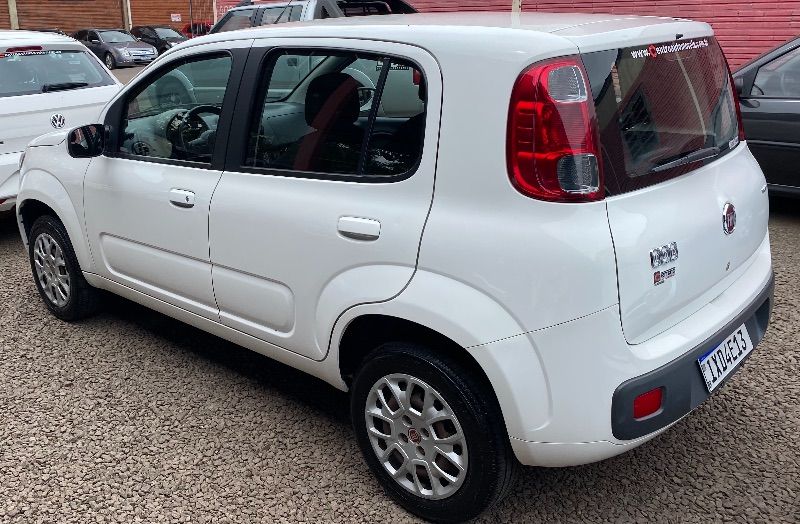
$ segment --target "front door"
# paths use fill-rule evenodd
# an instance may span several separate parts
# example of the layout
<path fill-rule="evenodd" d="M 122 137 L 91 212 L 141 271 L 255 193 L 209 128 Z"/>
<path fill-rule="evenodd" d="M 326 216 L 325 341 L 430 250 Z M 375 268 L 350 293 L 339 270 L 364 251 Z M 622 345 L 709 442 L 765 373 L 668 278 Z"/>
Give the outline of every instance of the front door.
<path fill-rule="evenodd" d="M 359 303 L 389 300 L 403 290 L 415 271 L 418 249 L 432 199 L 441 97 L 441 77 L 435 61 L 425 51 L 409 46 L 364 42 L 364 51 L 352 51 L 353 41 L 344 41 L 338 50 L 332 40 L 304 41 L 300 48 L 294 40 L 271 39 L 255 46 L 247 63 L 257 81 L 243 89 L 235 112 L 241 119 L 233 125 L 226 169 L 212 200 L 210 226 L 214 289 L 222 323 L 258 338 L 317 360 L 325 357 L 332 324 L 344 310 Z"/>
<path fill-rule="evenodd" d="M 759 68 L 749 95 L 744 97 L 741 102 L 742 116 L 749 146 L 762 168 L 772 191 L 791 191 L 800 192 L 800 46 L 763 65 Z"/>
<path fill-rule="evenodd" d="M 208 318 L 217 319 L 217 310 L 212 291 L 208 236 L 208 214 L 211 197 L 221 175 L 217 158 L 224 150 L 215 149 L 216 137 L 226 117 L 226 109 L 232 105 L 232 97 L 226 97 L 234 57 L 230 51 L 210 51 L 206 53 L 179 56 L 136 83 L 109 109 L 106 122 L 113 129 L 106 154 L 92 161 L 85 178 L 85 211 L 86 225 L 94 259 L 103 277 Z M 196 78 L 203 78 L 203 90 L 195 91 Z M 211 78 L 217 79 L 215 91 L 209 84 Z"/>

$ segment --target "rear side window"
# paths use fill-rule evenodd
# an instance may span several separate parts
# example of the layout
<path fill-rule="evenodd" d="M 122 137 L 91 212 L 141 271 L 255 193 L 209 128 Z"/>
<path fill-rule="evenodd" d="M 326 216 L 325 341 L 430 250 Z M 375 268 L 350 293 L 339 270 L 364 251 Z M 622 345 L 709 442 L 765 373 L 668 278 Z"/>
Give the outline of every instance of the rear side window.
<path fill-rule="evenodd" d="M 296 21 L 300 20 L 303 6 L 299 5 L 288 5 L 290 6 L 268 8 L 264 9 L 261 20 L 261 25 L 269 25 L 279 23 Z"/>
<path fill-rule="evenodd" d="M 584 54 L 582 58 L 587 69 L 596 108 L 604 161 L 604 170 L 607 194 L 613 195 L 646 187 L 686 173 L 717 158 L 738 144 L 738 128 L 735 104 L 726 61 L 715 39 L 709 37 L 685 41 L 657 43 L 650 45 Z M 684 162 L 689 158 L 697 158 L 691 162 Z"/>
<path fill-rule="evenodd" d="M 252 27 L 251 18 L 255 11 L 255 9 L 239 9 L 230 11 L 221 22 L 214 32 L 224 32 L 242 29 Z"/>
<path fill-rule="evenodd" d="M 114 84 L 112 79 L 94 58 L 85 52 L 74 50 L 30 50 L 26 51 L 0 53 L 0 97 L 5 97 L 76 89 Z"/>
<path fill-rule="evenodd" d="M 345 52 L 306 51 L 281 51 L 270 56 L 265 65 L 259 99 L 260 110 L 252 123 L 245 161 L 246 168 L 264 168 L 292 172 L 317 173 L 320 178 L 326 178 L 325 174 L 378 177 L 382 178 L 403 176 L 414 170 L 421 156 L 424 135 L 426 90 L 423 75 L 415 65 L 403 60 L 376 55 Z"/>

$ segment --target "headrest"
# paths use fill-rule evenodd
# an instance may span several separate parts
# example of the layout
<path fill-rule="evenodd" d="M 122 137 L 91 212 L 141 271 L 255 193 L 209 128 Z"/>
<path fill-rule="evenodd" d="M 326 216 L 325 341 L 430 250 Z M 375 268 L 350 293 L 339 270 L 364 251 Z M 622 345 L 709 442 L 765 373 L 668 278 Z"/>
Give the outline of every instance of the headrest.
<path fill-rule="evenodd" d="M 351 124 L 357 121 L 360 111 L 358 88 L 363 86 L 347 73 L 326 73 L 312 80 L 308 87 L 306 98 L 305 116 L 307 124 L 316 128 L 345 123 Z M 313 124 L 318 120 L 317 127 Z"/>

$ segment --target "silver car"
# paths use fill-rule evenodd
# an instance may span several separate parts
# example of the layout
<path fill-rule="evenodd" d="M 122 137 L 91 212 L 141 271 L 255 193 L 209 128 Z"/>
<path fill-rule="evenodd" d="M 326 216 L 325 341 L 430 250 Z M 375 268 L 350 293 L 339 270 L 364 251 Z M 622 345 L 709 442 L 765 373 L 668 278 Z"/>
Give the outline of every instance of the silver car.
<path fill-rule="evenodd" d="M 149 44 L 139 40 L 130 33 L 122 29 L 84 29 L 73 34 L 73 38 L 80 41 L 102 60 L 109 69 L 124 66 L 146 65 L 153 61 L 158 55 L 156 48 Z"/>

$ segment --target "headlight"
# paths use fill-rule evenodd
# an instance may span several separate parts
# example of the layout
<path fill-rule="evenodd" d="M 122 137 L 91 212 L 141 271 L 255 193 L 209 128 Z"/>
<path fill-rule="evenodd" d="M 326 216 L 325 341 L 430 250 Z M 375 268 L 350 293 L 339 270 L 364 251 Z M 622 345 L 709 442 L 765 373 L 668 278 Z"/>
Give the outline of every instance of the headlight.
<path fill-rule="evenodd" d="M 125 57 L 129 57 L 131 56 L 130 51 L 126 48 L 122 48 L 121 50 L 121 54 Z"/>

